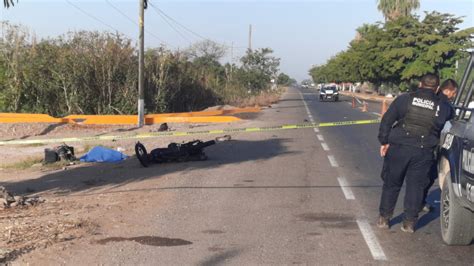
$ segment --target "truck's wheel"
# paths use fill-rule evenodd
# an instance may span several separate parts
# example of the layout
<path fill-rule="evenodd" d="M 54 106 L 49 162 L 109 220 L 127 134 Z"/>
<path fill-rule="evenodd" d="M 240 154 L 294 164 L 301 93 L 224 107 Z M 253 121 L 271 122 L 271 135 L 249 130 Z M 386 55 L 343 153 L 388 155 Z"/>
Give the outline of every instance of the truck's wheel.
<path fill-rule="evenodd" d="M 453 188 L 449 172 L 448 173 L 443 184 L 441 199 L 440 217 L 442 238 L 447 245 L 468 245 L 472 242 L 473 236 L 472 234 L 474 226 L 474 214 L 469 210 L 460 205 L 456 199 Z"/>

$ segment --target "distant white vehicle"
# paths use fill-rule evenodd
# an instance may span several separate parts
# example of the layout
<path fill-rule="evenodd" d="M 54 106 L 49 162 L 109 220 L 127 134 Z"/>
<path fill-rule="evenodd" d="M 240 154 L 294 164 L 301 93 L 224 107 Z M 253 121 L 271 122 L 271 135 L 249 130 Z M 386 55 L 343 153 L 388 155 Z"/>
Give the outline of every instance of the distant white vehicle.
<path fill-rule="evenodd" d="M 322 87 L 319 94 L 319 100 L 322 101 L 330 100 L 336 102 L 339 100 L 339 93 L 336 86 L 324 86 L 326 87 Z"/>

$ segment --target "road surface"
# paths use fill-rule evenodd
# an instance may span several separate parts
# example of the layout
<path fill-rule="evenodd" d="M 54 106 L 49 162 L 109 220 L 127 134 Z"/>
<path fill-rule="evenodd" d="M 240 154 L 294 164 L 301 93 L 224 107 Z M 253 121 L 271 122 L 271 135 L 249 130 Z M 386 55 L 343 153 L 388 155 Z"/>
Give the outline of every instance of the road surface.
<path fill-rule="evenodd" d="M 380 170 L 382 161 L 378 154 L 379 145 L 376 139 L 378 124 L 240 134 L 233 135 L 233 140 L 207 149 L 209 161 L 185 163 L 178 167 L 171 165 L 156 166 L 139 171 L 148 171 L 146 180 L 112 189 L 110 193 L 144 192 L 142 200 L 152 204 L 151 208 L 124 211 L 117 219 L 116 228 L 105 235 L 96 236 L 100 240 L 80 243 L 63 251 L 57 251 L 55 259 L 35 252 L 25 259 L 41 263 L 151 265 L 279 265 L 283 264 L 328 265 L 392 264 L 401 265 L 474 265 L 474 246 L 460 247 L 447 247 L 442 242 L 439 231 L 438 202 L 435 212 L 422 215 L 416 233 L 411 235 L 400 231 L 401 216 L 395 217 L 395 223 L 389 231 L 382 231 L 374 227 L 381 188 Z M 350 100 L 343 97 L 341 102 L 319 102 L 314 91 L 295 88 L 290 88 L 279 103 L 266 110 L 257 119 L 272 124 L 292 124 L 306 121 L 323 122 L 378 118 L 375 106 L 367 114 L 351 108 Z M 430 195 L 432 202 L 440 196 L 436 186 Z M 395 215 L 401 214 L 400 201 Z"/>

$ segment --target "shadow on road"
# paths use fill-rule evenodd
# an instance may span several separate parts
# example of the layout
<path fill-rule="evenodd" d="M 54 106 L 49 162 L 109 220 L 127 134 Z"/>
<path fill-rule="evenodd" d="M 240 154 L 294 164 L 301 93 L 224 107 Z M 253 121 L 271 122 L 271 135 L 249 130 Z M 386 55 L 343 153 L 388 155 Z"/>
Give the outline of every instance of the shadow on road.
<path fill-rule="evenodd" d="M 428 196 L 427 198 L 427 202 L 431 205 L 432 209 L 431 211 L 421 216 L 418 222 L 417 227 L 417 228 L 421 228 L 427 225 L 433 221 L 439 218 L 440 214 L 440 206 L 439 201 L 441 197 L 441 191 L 438 187 L 437 189 L 431 191 Z"/>
<path fill-rule="evenodd" d="M 158 178 L 165 175 L 179 172 L 184 173 L 188 173 L 198 169 L 211 169 L 230 164 L 237 164 L 245 162 L 259 163 L 262 160 L 267 160 L 273 157 L 289 154 L 298 153 L 287 151 L 285 143 L 293 141 L 290 139 L 273 138 L 275 139 L 254 141 L 240 140 L 234 140 L 222 143 L 206 148 L 206 153 L 209 158 L 207 161 L 199 161 L 179 163 L 156 164 L 146 168 L 142 167 L 134 156 L 129 159 L 119 163 L 102 163 L 88 164 L 67 170 L 62 170 L 48 173 L 36 179 L 30 179 L 13 182 L 0 182 L 0 186 L 5 186 L 7 189 L 15 194 L 24 194 L 39 193 L 48 191 L 58 194 L 66 194 L 74 192 L 85 191 L 91 192 L 104 187 L 115 189 L 130 183 L 151 178 Z M 150 150 L 158 147 L 149 147 Z"/>
<path fill-rule="evenodd" d="M 166 190 L 208 190 L 219 189 L 217 190 L 226 189 L 230 189 L 234 190 L 236 189 L 243 190 L 260 189 L 264 190 L 271 189 L 305 189 L 303 190 L 312 189 L 316 190 L 319 189 L 334 189 L 338 190 L 341 188 L 339 185 L 331 186 L 326 185 L 316 186 L 310 186 L 312 185 L 304 186 L 246 186 L 239 184 L 232 186 L 182 186 L 160 187 L 153 187 L 137 189 L 116 190 L 96 193 L 92 192 L 92 193 L 81 194 L 80 196 L 87 196 L 99 194 L 110 194 L 128 192 L 138 192 Z M 345 186 L 352 188 L 364 188 L 368 189 L 371 188 L 375 188 L 379 189 L 382 187 L 379 185 L 357 185 L 353 186 Z"/>
<path fill-rule="evenodd" d="M 433 221 L 439 218 L 440 212 L 440 207 L 439 203 L 440 195 L 441 192 L 439 188 L 436 189 L 431 191 L 428 196 L 427 198 L 427 202 L 431 205 L 432 208 L 430 212 L 426 213 L 420 213 L 420 217 L 416 225 L 416 229 L 420 229 L 429 224 Z M 403 220 L 403 213 L 391 219 L 390 225 L 393 226 L 397 224 L 401 224 Z"/>
<path fill-rule="evenodd" d="M 229 263 L 229 260 L 239 255 L 242 252 L 238 249 L 233 249 L 226 251 L 213 255 L 202 262 L 197 265 L 203 266 L 206 266 L 221 265 Z"/>

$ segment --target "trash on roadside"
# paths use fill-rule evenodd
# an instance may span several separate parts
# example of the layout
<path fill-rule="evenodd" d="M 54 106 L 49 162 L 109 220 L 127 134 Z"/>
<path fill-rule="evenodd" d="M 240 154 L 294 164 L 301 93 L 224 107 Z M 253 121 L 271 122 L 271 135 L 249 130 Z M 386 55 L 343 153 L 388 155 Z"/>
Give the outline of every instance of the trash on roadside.
<path fill-rule="evenodd" d="M 0 186 L 0 209 L 2 209 L 20 206 L 31 206 L 44 202 L 44 200 L 37 196 L 33 197 L 19 196 L 15 196 L 6 190 L 6 188 L 2 186 Z"/>
<path fill-rule="evenodd" d="M 122 147 L 118 147 L 115 149 L 119 152 L 123 152 L 122 153 L 126 151 L 126 149 Z"/>
<path fill-rule="evenodd" d="M 118 162 L 123 160 L 127 158 L 128 156 L 118 151 L 100 146 L 95 146 L 97 147 L 92 148 L 89 152 L 80 158 L 81 163 L 82 162 Z"/>
<path fill-rule="evenodd" d="M 231 136 L 229 135 L 225 135 L 221 137 L 216 137 L 215 141 L 218 142 L 230 141 L 231 140 Z"/>
<path fill-rule="evenodd" d="M 160 124 L 160 125 L 158 129 L 154 128 L 156 129 L 150 129 L 149 132 L 160 132 L 171 131 L 171 129 L 168 125 L 167 123 L 164 123 Z"/>
<path fill-rule="evenodd" d="M 145 147 L 141 142 L 137 142 L 135 146 L 135 151 L 136 155 L 142 166 L 147 167 L 151 163 L 177 162 L 194 161 L 200 161 L 207 160 L 207 157 L 204 152 L 203 149 L 209 146 L 216 144 L 216 141 L 214 140 L 204 142 L 200 140 L 196 140 L 181 144 L 175 143 L 170 143 L 167 148 L 157 148 L 153 150 L 148 154 Z"/>
<path fill-rule="evenodd" d="M 61 160 L 66 161 L 72 162 L 76 160 L 76 158 L 74 152 L 74 147 L 64 144 L 59 146 L 54 149 L 48 149 L 48 148 L 44 150 L 45 155 L 44 158 L 44 164 L 54 163 Z"/>
<path fill-rule="evenodd" d="M 168 125 L 166 124 L 168 123 L 162 123 L 159 128 L 158 131 L 159 132 L 168 131 L 169 129 Z"/>

